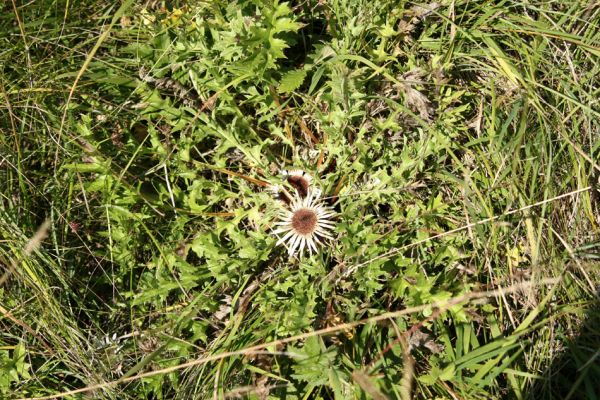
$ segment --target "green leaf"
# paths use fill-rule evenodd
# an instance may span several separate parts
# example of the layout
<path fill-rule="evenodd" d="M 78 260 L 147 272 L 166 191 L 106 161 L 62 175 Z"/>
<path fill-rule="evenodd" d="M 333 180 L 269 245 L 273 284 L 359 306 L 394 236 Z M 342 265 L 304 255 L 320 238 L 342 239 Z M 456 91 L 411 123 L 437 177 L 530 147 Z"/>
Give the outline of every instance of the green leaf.
<path fill-rule="evenodd" d="M 304 81 L 307 74 L 307 70 L 294 70 L 288 72 L 284 74 L 279 85 L 279 93 L 288 93 L 292 92 L 300 87 Z"/>
<path fill-rule="evenodd" d="M 291 31 L 295 32 L 300 29 L 303 25 L 303 24 L 293 21 L 289 18 L 281 18 L 276 20 L 273 29 L 274 32 L 280 32 Z"/>
<path fill-rule="evenodd" d="M 297 354 L 297 359 L 296 363 L 293 367 L 295 373 L 292 376 L 297 379 L 302 380 L 313 385 L 322 385 L 327 383 L 330 379 L 330 375 L 329 371 L 333 368 L 333 362 L 336 356 L 336 353 L 326 348 L 321 337 L 314 336 L 307 338 L 303 348 L 299 349 L 290 348 L 290 353 Z"/>

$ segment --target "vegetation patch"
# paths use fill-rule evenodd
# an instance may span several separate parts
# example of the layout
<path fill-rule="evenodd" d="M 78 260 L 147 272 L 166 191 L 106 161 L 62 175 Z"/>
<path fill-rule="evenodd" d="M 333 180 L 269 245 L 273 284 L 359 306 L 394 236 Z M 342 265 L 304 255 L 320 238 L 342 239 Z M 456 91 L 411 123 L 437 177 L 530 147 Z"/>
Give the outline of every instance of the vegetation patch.
<path fill-rule="evenodd" d="M 402 399 L 599 398 L 600 340 L 598 335 L 600 126 L 599 122 L 600 12 L 591 2 L 445 1 L 428 3 L 383 0 L 279 1 L 254 0 L 81 2 L 43 1 L 25 3 L 12 1 L 0 7 L 0 291 L 0 398 L 202 399 L 207 398 L 296 399 Z"/>

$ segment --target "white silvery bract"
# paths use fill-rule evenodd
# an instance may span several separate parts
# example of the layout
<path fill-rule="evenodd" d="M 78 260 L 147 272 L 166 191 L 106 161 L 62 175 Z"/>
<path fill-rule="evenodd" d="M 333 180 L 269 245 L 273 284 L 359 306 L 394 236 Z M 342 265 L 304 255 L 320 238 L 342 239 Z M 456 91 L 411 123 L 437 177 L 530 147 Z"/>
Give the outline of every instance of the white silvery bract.
<path fill-rule="evenodd" d="M 282 186 L 277 184 L 272 184 L 267 186 L 267 190 L 273 195 L 276 196 L 282 191 Z"/>
<path fill-rule="evenodd" d="M 277 246 L 283 244 L 287 247 L 289 256 L 293 256 L 297 253 L 301 255 L 306 247 L 311 254 L 317 251 L 317 246 L 321 245 L 325 239 L 332 239 L 331 232 L 334 227 L 332 219 L 336 214 L 331 208 L 323 204 L 320 199 L 320 191 L 316 190 L 310 190 L 306 197 L 295 196 L 288 209 L 284 210 L 279 221 L 275 225 L 279 227 L 273 232 L 275 235 L 284 234 L 277 243 Z"/>

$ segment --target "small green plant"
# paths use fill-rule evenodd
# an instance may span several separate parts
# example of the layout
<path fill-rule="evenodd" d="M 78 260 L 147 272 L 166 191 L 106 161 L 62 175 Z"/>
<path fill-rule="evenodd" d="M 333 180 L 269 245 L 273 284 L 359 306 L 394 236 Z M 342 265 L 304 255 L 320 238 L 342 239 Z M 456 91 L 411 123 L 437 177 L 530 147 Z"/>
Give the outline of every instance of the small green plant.
<path fill-rule="evenodd" d="M 12 349 L 12 357 L 9 351 L 4 350 L 0 351 L 0 375 L 0 393 L 5 395 L 9 394 L 13 382 L 17 384 L 32 377 L 29 372 L 31 365 L 26 362 L 26 347 L 21 343 Z"/>

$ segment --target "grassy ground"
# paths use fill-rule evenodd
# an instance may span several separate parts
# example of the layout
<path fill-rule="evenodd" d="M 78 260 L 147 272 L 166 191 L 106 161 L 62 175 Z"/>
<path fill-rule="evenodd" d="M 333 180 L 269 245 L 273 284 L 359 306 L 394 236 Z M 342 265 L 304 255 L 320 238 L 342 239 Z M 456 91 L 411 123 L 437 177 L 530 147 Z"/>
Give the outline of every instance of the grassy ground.
<path fill-rule="evenodd" d="M 594 1 L 444 1 L 426 4 L 406 1 L 362 0 L 145 2 L 92 0 L 19 2 L 10 0 L 0 9 L 0 398 L 202 399 L 207 398 L 397 399 L 600 398 L 599 269 L 599 110 L 600 10 Z M 269 192 L 267 184 L 286 184 L 281 169 L 304 169 L 337 213 L 334 238 L 313 257 L 289 257 L 271 230 L 283 205 Z"/>

